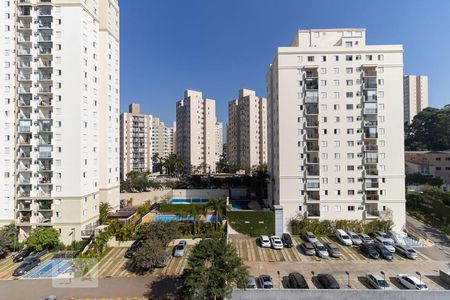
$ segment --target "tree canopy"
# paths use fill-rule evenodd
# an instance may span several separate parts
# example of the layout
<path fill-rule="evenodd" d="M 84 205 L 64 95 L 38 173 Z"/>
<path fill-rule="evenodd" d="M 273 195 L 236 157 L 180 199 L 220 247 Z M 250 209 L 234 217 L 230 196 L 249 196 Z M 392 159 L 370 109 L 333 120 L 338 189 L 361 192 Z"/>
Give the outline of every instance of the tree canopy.
<path fill-rule="evenodd" d="M 245 288 L 247 281 L 248 271 L 246 266 L 244 266 L 241 259 L 232 245 L 227 243 L 225 238 L 209 238 L 201 241 L 194 247 L 188 258 L 188 264 L 183 273 L 184 280 L 182 290 L 183 297 L 190 299 L 223 299 L 230 296 L 234 286 Z"/>
<path fill-rule="evenodd" d="M 144 223 L 138 226 L 136 236 L 140 239 L 159 240 L 165 247 L 173 240 L 180 236 L 179 224 L 176 222 L 153 222 L 151 223 Z"/>
<path fill-rule="evenodd" d="M 51 249 L 55 248 L 60 244 L 59 237 L 59 233 L 56 229 L 52 228 L 37 228 L 32 230 L 26 242 L 27 246 L 37 251 L 41 251 L 45 249 Z"/>
<path fill-rule="evenodd" d="M 405 149 L 409 151 L 423 151 L 427 150 L 434 151 L 450 150 L 450 108 L 441 109 L 433 108 L 427 108 L 417 114 L 410 125 L 405 125 Z"/>
<path fill-rule="evenodd" d="M 151 238 L 153 239 L 148 239 L 144 241 L 142 245 L 137 251 L 133 257 L 132 261 L 132 265 L 139 270 L 146 270 L 152 268 L 163 260 L 166 254 L 165 247 L 161 241 L 157 239 Z"/>

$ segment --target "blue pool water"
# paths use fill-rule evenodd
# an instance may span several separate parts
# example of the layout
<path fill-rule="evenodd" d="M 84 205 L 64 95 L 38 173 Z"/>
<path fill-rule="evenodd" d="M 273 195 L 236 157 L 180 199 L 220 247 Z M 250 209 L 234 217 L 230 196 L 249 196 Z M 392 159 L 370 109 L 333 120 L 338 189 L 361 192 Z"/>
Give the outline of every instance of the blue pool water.
<path fill-rule="evenodd" d="M 245 210 L 250 210 L 250 209 L 249 205 L 250 201 L 238 201 L 234 200 L 236 201 L 231 201 L 232 210 L 236 211 Z"/>
<path fill-rule="evenodd" d="M 69 270 L 72 265 L 72 260 L 60 259 L 53 259 L 48 262 L 42 265 L 31 271 L 22 278 L 53 278 L 58 276 L 64 273 L 68 270 Z"/>
<path fill-rule="evenodd" d="M 167 215 L 157 215 L 153 220 L 153 221 L 158 222 L 162 222 L 179 221 L 177 222 L 184 221 L 188 221 L 193 222 L 193 217 L 191 216 L 187 216 Z M 214 222 L 217 220 L 221 221 L 220 220 L 220 219 L 213 215 L 207 215 L 206 218 L 206 222 Z"/>
<path fill-rule="evenodd" d="M 169 203 L 177 204 L 196 203 L 204 203 L 208 202 L 208 199 L 200 198 L 194 198 L 184 199 L 178 198 L 174 198 L 170 200 Z"/>

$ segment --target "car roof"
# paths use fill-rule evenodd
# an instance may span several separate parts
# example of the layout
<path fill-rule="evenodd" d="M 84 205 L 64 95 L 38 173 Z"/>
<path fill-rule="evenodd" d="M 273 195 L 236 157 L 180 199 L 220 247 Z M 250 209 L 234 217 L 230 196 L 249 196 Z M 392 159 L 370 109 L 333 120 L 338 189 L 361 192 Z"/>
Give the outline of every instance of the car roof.
<path fill-rule="evenodd" d="M 305 233 L 308 235 L 314 235 L 312 232 L 308 231 Z"/>
<path fill-rule="evenodd" d="M 271 238 L 274 239 L 280 239 L 280 237 L 276 235 L 272 235 Z"/>
<path fill-rule="evenodd" d="M 320 242 L 315 242 L 314 244 L 317 246 L 325 246 Z"/>
<path fill-rule="evenodd" d="M 358 236 L 358 234 L 354 232 L 350 231 L 346 233 L 350 234 L 348 235 L 354 235 Z"/>
<path fill-rule="evenodd" d="M 337 229 L 336 231 L 340 233 L 340 234 L 344 234 L 347 235 L 347 233 L 342 229 Z"/>
<path fill-rule="evenodd" d="M 371 272 L 373 273 L 367 273 L 367 275 L 371 275 L 377 280 L 384 280 L 384 278 L 380 273 L 376 272 Z"/>
<path fill-rule="evenodd" d="M 264 239 L 268 239 L 270 238 L 266 235 L 261 235 L 260 239 L 261 238 Z"/>
<path fill-rule="evenodd" d="M 338 246 L 336 244 L 332 243 L 327 243 L 327 246 L 331 248 L 335 248 L 338 249 Z"/>
<path fill-rule="evenodd" d="M 307 247 L 314 247 L 313 243 L 309 242 L 304 242 L 303 244 Z"/>

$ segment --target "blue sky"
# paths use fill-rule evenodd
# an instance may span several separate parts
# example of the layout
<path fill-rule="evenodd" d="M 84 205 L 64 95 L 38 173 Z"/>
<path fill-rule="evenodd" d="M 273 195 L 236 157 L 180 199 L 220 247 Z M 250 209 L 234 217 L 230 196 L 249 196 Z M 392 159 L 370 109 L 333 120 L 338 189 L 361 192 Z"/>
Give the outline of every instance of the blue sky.
<path fill-rule="evenodd" d="M 245 87 L 256 90 L 258 95 L 265 96 L 265 73 L 278 46 L 285 46 L 289 44 L 297 29 L 355 27 L 367 28 L 367 44 L 404 44 L 404 74 L 420 74 L 429 76 L 430 106 L 441 107 L 450 102 L 450 93 L 445 92 L 450 83 L 450 0 L 430 0 L 426 1 L 412 0 L 369 1 L 331 0 L 326 1 L 278 0 L 121 0 L 120 4 L 121 16 L 121 111 L 127 110 L 128 104 L 134 101 L 141 103 L 141 111 L 161 117 L 168 124 L 175 119 L 175 102 L 183 97 L 183 91 L 188 88 L 203 91 L 205 97 L 216 99 L 217 119 L 227 122 L 227 101 L 236 97 L 239 88 Z"/>

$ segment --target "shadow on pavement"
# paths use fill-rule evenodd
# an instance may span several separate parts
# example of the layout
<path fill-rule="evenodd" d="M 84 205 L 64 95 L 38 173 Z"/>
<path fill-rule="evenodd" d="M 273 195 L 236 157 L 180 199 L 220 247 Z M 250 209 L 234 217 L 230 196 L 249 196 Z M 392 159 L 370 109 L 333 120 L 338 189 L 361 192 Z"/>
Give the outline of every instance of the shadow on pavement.
<path fill-rule="evenodd" d="M 401 284 L 398 282 L 396 277 L 389 277 L 390 284 L 401 290 L 402 290 L 406 288 Z"/>
<path fill-rule="evenodd" d="M 360 283 L 365 287 L 368 289 L 373 289 L 373 288 L 369 283 L 366 278 L 367 277 L 362 276 L 358 276 L 357 278 Z"/>
<path fill-rule="evenodd" d="M 180 299 L 178 293 L 180 286 L 180 281 L 178 277 L 174 276 L 170 276 L 168 277 L 161 277 L 152 282 L 147 285 L 148 291 L 145 295 L 148 299 Z"/>
<path fill-rule="evenodd" d="M 426 275 L 425 277 L 429 279 L 439 286 L 445 289 L 450 289 L 450 285 L 447 284 L 440 279 L 439 276 L 435 275 Z"/>

